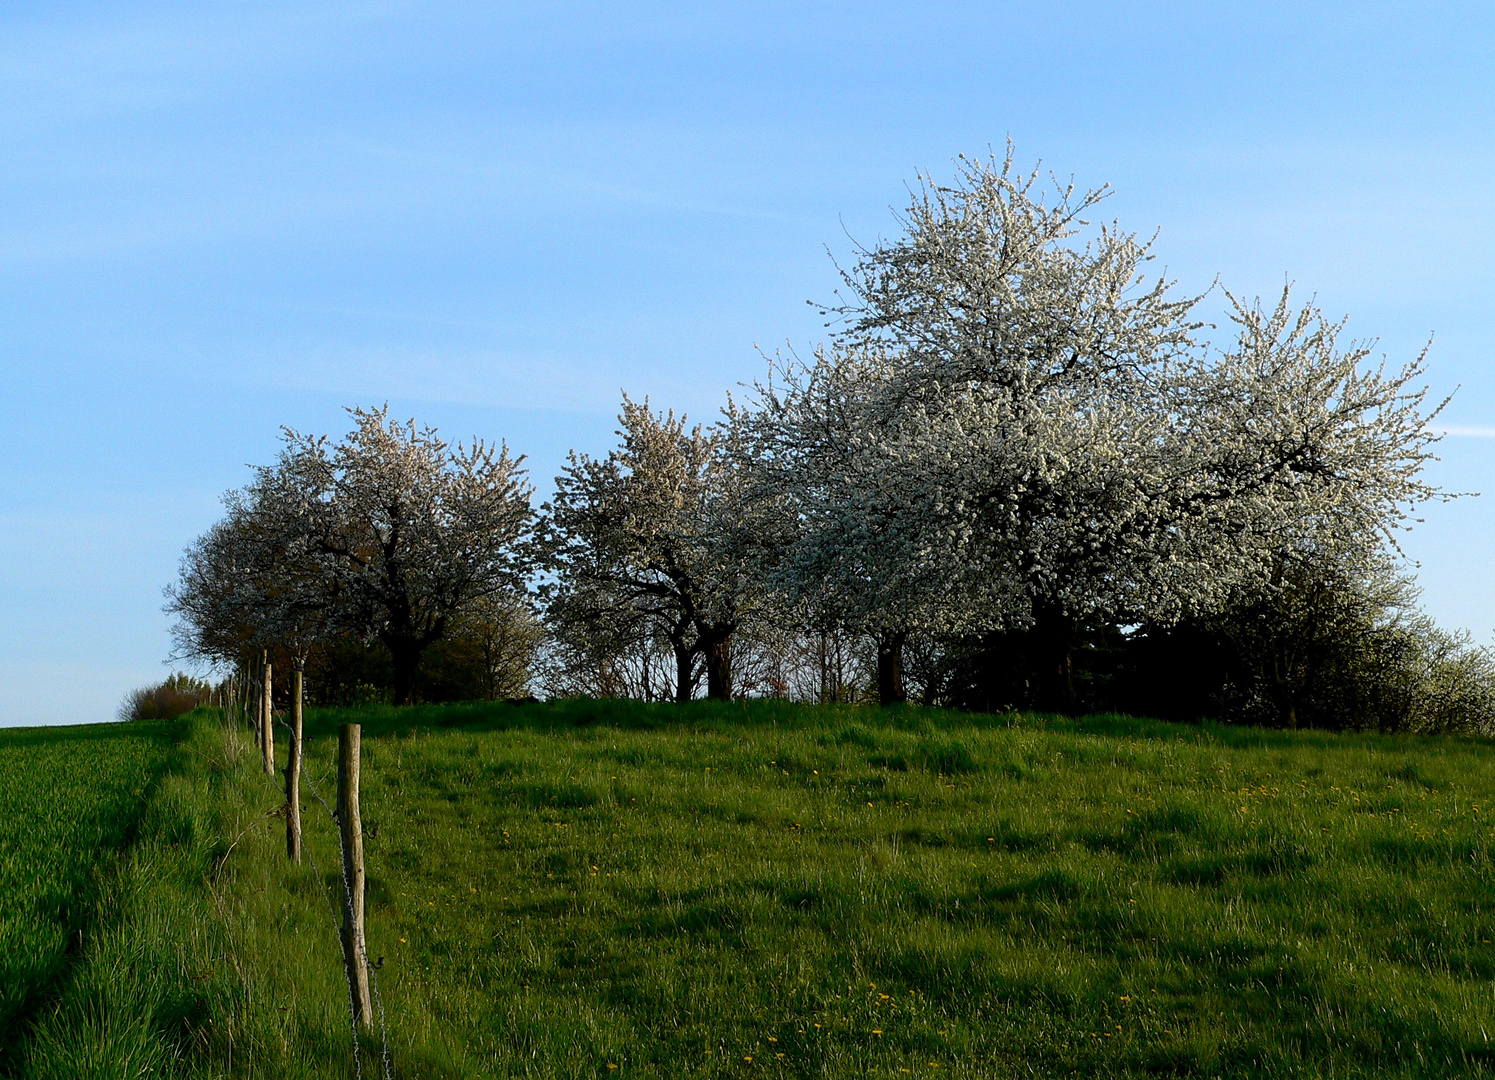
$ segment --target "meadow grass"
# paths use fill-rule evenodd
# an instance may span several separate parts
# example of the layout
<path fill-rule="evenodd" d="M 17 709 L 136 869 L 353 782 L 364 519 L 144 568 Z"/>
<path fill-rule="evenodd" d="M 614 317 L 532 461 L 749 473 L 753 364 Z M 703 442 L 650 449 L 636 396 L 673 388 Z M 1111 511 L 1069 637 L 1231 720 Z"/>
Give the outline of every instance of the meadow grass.
<path fill-rule="evenodd" d="M 101 891 L 121 850 L 127 846 L 146 804 L 147 790 L 162 774 L 174 739 L 172 725 L 138 724 L 127 729 L 114 725 L 0 731 L 0 932 L 0 1070 L 14 1070 L 27 1027 L 56 998 L 89 933 L 96 928 Z"/>
<path fill-rule="evenodd" d="M 615 701 L 314 712 L 308 716 L 308 780 L 333 801 L 337 723 L 362 722 L 370 938 L 395 1074 L 403 1077 L 1495 1076 L 1495 903 L 1491 868 L 1495 746 L 1485 742 L 1182 726 L 1104 716 L 1077 721 L 775 704 L 650 706 Z M 307 862 L 287 865 L 276 788 L 255 766 L 243 737 L 199 718 L 153 798 L 108 942 L 86 949 L 65 1004 L 33 1040 L 31 1074 L 64 1076 L 63 1048 L 94 1046 L 105 1017 L 145 1017 L 121 1046 L 155 1031 L 160 1073 L 281 1077 L 351 1076 L 353 1044 L 330 899 L 340 904 L 334 824 L 307 798 Z M 362 1043 L 364 1076 L 380 1074 L 378 1034 Z"/>

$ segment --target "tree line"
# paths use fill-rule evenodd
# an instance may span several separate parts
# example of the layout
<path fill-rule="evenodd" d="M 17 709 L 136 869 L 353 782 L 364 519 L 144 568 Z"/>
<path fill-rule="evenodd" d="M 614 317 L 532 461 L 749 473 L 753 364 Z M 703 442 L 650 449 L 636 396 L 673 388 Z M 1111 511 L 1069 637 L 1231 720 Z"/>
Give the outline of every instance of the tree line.
<path fill-rule="evenodd" d="M 1487 651 L 1440 631 L 1418 612 L 1396 541 L 1418 505 L 1448 497 L 1422 475 L 1438 440 L 1421 357 L 1390 369 L 1311 304 L 1246 302 L 1227 292 L 1226 344 L 1214 344 L 1195 297 L 1150 270 L 1152 242 L 1092 219 L 1107 190 L 1078 191 L 1017 170 L 1007 158 L 961 159 L 952 183 L 919 182 L 892 238 L 857 250 L 825 315 L 827 341 L 811 354 L 770 356 L 767 374 L 705 426 L 623 397 L 617 447 L 602 458 L 573 453 L 542 505 L 505 445 L 449 446 L 434 430 L 392 420 L 387 409 L 352 409 L 353 431 L 341 441 L 286 431 L 279 459 L 225 499 L 225 517 L 190 547 L 168 596 L 181 654 L 246 669 L 275 655 L 310 680 L 323 699 L 592 694 L 679 700 L 757 695 L 983 708 L 1099 709 L 1280 724 L 1483 731 L 1495 726 L 1495 668 Z"/>

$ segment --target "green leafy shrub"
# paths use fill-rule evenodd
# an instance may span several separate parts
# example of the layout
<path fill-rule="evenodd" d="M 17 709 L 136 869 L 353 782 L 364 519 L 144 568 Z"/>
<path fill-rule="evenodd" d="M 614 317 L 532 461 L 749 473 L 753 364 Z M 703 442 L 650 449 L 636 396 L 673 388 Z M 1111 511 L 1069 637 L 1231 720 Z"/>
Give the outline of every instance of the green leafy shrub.
<path fill-rule="evenodd" d="M 183 673 L 175 673 L 158 685 L 136 689 L 127 694 L 119 710 L 119 718 L 124 721 L 173 719 L 209 702 L 212 692 L 211 684 Z"/>

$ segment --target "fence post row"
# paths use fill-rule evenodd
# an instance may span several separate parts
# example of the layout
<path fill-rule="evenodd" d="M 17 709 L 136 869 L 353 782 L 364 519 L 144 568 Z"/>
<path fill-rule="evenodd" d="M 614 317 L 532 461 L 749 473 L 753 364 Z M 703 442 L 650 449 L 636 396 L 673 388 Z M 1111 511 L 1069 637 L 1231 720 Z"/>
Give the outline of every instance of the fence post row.
<path fill-rule="evenodd" d="M 359 797 L 361 726 L 357 724 L 341 725 L 339 736 L 338 811 L 346 889 L 342 944 L 355 1025 L 367 1030 L 372 1026 L 372 1012 L 366 956 L 365 921 L 365 873 Z"/>

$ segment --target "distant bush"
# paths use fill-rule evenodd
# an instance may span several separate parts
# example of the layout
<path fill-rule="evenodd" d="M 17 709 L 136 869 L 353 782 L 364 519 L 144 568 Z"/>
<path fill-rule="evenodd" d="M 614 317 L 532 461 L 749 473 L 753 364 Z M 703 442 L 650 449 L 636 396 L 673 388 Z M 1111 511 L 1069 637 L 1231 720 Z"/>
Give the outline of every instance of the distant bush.
<path fill-rule="evenodd" d="M 127 694 L 119 709 L 118 716 L 123 721 L 170 719 L 184 714 L 209 701 L 212 691 L 211 684 L 182 673 L 177 673 L 155 686 L 139 688 Z"/>

